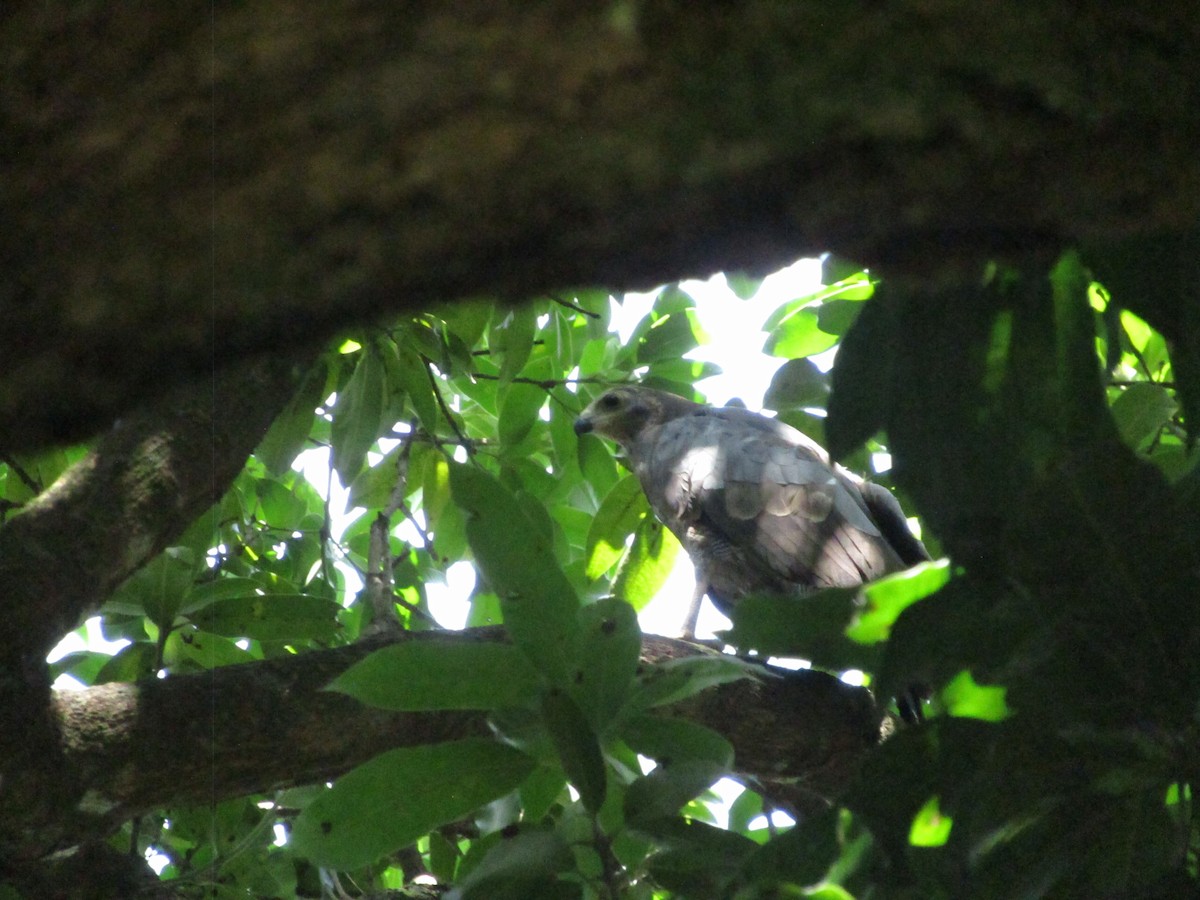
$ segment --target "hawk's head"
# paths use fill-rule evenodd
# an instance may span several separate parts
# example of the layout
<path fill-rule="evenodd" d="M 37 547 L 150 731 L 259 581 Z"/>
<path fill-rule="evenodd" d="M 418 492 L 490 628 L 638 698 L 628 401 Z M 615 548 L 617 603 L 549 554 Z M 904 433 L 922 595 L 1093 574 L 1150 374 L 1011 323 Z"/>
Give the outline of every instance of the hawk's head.
<path fill-rule="evenodd" d="M 575 421 L 574 429 L 577 434 L 594 433 L 613 440 L 626 447 L 646 428 L 695 411 L 700 405 L 671 394 L 635 385 L 625 385 L 609 389 L 589 405 Z"/>

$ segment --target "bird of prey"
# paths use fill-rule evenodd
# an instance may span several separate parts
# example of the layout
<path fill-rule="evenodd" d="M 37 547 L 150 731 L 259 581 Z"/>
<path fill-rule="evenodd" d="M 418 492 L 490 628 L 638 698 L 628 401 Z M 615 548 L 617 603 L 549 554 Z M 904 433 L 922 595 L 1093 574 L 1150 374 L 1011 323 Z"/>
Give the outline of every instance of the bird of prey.
<path fill-rule="evenodd" d="M 704 591 L 725 615 L 744 597 L 755 592 L 802 595 L 827 587 L 854 587 L 930 558 L 923 544 L 911 533 L 899 503 L 885 487 L 864 481 L 831 461 L 820 445 L 787 424 L 743 409 L 711 407 L 641 386 L 619 386 L 608 390 L 587 407 L 573 425 L 577 434 L 593 433 L 613 440 L 622 448 L 655 514 L 675 534 L 692 559 L 697 575 L 696 606 Z"/>

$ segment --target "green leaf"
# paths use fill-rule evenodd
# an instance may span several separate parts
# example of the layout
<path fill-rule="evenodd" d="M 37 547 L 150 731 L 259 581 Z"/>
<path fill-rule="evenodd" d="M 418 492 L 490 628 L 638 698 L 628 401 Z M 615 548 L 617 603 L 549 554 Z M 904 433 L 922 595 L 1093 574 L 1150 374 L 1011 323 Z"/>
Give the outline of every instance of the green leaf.
<path fill-rule="evenodd" d="M 647 775 L 637 778 L 629 785 L 624 802 L 625 818 L 630 827 L 654 833 L 664 821 L 673 819 L 686 804 L 726 774 L 726 768 L 701 759 L 685 759 L 660 765 Z"/>
<path fill-rule="evenodd" d="M 463 643 L 432 639 L 407 641 L 378 650 L 349 668 L 334 680 L 326 689 L 348 694 L 369 705 L 401 711 L 452 709 L 490 709 L 529 704 L 537 698 L 541 679 L 523 654 L 513 646 L 493 643 Z"/>
<path fill-rule="evenodd" d="M 489 335 L 489 347 L 494 356 L 493 361 L 500 365 L 499 374 L 502 382 L 507 382 L 520 373 L 530 356 L 536 331 L 536 313 L 532 305 L 525 305 L 494 314 L 499 316 L 499 322 L 493 326 Z"/>
<path fill-rule="evenodd" d="M 848 331 L 863 309 L 863 301 L 867 298 L 857 299 L 844 299 L 844 294 L 842 299 L 833 299 L 822 303 L 817 309 L 818 325 L 822 331 L 839 336 L 843 335 Z"/>
<path fill-rule="evenodd" d="M 1149 382 L 1141 382 L 1130 385 L 1121 392 L 1110 408 L 1122 440 L 1133 449 L 1144 449 L 1160 432 L 1176 413 L 1178 407 L 1170 392 L 1161 385 Z"/>
<path fill-rule="evenodd" d="M 625 552 L 625 543 L 649 508 L 637 478 L 631 474 L 623 477 L 609 490 L 592 520 L 587 536 L 586 549 L 587 564 L 585 572 L 587 579 L 596 579 L 606 572 Z"/>
<path fill-rule="evenodd" d="M 332 788 L 317 797 L 294 822 L 290 839 L 294 851 L 317 864 L 345 870 L 366 866 L 385 854 L 409 844 L 436 827 L 462 818 L 486 803 L 515 789 L 534 768 L 534 760 L 517 750 L 495 741 L 474 738 L 431 745 L 396 749 L 383 753 L 338 779 Z"/>
<path fill-rule="evenodd" d="M 163 665 L 172 672 L 208 670 L 223 666 L 245 663 L 255 659 L 255 655 L 241 648 L 231 639 L 205 631 L 187 627 L 174 630 L 167 638 L 163 650 Z"/>
<path fill-rule="evenodd" d="M 651 514 L 647 513 L 643 517 L 634 534 L 634 540 L 621 563 L 613 585 L 613 594 L 640 611 L 656 596 L 672 572 L 681 547 L 677 538 Z"/>
<path fill-rule="evenodd" d="M 338 632 L 337 614 L 342 609 L 338 603 L 322 597 L 300 594 L 265 594 L 237 597 L 215 601 L 190 614 L 190 620 L 208 632 L 223 636 L 268 641 L 283 640 L 328 639 Z"/>
<path fill-rule="evenodd" d="M 323 361 L 309 372 L 296 394 L 272 425 L 254 452 L 254 456 L 262 462 L 270 474 L 278 477 L 289 471 L 292 463 L 303 448 L 314 425 L 316 407 L 325 399 L 322 395 L 328 367 Z"/>
<path fill-rule="evenodd" d="M 896 353 L 895 338 L 901 332 L 895 315 L 897 311 L 886 284 L 881 285 L 876 297 L 867 305 L 840 345 L 833 369 L 826 427 L 827 448 L 832 458 L 842 459 L 886 426 L 892 395 Z"/>
<path fill-rule="evenodd" d="M 704 762 L 720 770 L 732 768 L 734 758 L 733 747 L 725 737 L 706 727 L 682 718 L 673 718 L 655 715 L 640 715 L 627 720 L 620 729 L 620 736 L 637 753 L 654 759 L 661 764 L 673 765 L 683 760 L 691 760 Z"/>
<path fill-rule="evenodd" d="M 451 900 L 571 900 L 582 896 L 582 885 L 558 880 L 559 873 L 573 870 L 575 866 L 571 849 L 561 836 L 554 832 L 538 830 L 523 830 L 512 836 L 505 835 L 445 898 Z"/>
<path fill-rule="evenodd" d="M 733 612 L 733 628 L 722 635 L 723 639 L 743 650 L 754 649 L 765 655 L 801 657 L 827 668 L 838 670 L 854 668 L 871 671 L 878 660 L 878 649 L 853 642 L 846 635 L 846 629 L 861 608 L 860 590 L 852 588 L 828 588 L 802 598 L 767 595 L 752 595 L 742 600 Z"/>
<path fill-rule="evenodd" d="M 596 813 L 603 803 L 606 791 L 606 774 L 598 738 L 577 703 L 564 691 L 552 688 L 542 696 L 542 718 L 568 778 L 579 793 L 581 801 L 589 812 Z"/>
<path fill-rule="evenodd" d="M 427 433 L 436 434 L 440 422 L 437 403 L 431 381 L 428 366 L 414 345 L 406 337 L 396 344 L 396 360 L 393 368 L 389 373 L 389 377 L 394 377 L 407 396 L 420 423 Z"/>
<path fill-rule="evenodd" d="M 351 484 L 364 463 L 367 451 L 374 445 L 382 429 L 382 417 L 385 406 L 385 371 L 377 349 L 369 342 L 363 349 L 350 379 L 338 397 L 334 408 L 331 434 L 333 465 L 345 485 Z"/>
<path fill-rule="evenodd" d="M 657 884 L 688 898 L 732 897 L 727 888 L 740 871 L 746 859 L 758 849 L 758 845 L 745 837 L 698 821 L 689 821 L 673 818 L 654 823 L 653 835 L 662 850 L 649 859 L 648 869 Z"/>
<path fill-rule="evenodd" d="M 947 583 L 950 577 L 950 565 L 946 559 L 930 563 L 923 563 L 910 569 L 869 584 L 864 587 L 866 603 L 853 618 L 845 633 L 852 640 L 862 644 L 874 644 L 888 639 L 892 625 L 903 610 L 915 602 L 933 594 Z"/>
<path fill-rule="evenodd" d="M 183 604 L 199 569 L 195 555 L 189 548 L 169 547 L 132 575 L 106 600 L 103 609 L 108 612 L 144 613 L 160 630 L 170 629 Z"/>
<path fill-rule="evenodd" d="M 642 675 L 640 689 L 632 705 L 643 710 L 680 701 L 709 688 L 747 678 L 765 676 L 764 670 L 760 666 L 729 655 L 715 654 L 680 658 L 656 664 Z"/>
<path fill-rule="evenodd" d="M 759 277 L 755 277 L 743 272 L 727 272 L 725 276 L 728 287 L 740 300 L 748 300 L 756 294 L 762 285 L 763 279 Z"/>
<path fill-rule="evenodd" d="M 637 363 L 643 365 L 657 361 L 678 359 L 697 346 L 697 340 L 693 330 L 693 325 L 685 311 L 682 310 L 657 319 L 647 331 L 637 349 Z"/>
<path fill-rule="evenodd" d="M 805 308 L 796 311 L 781 321 L 769 335 L 764 347 L 764 352 L 779 357 L 793 359 L 811 356 L 826 351 L 838 343 L 838 337 L 821 330 L 819 326 L 819 318 L 815 308 Z"/>
<path fill-rule="evenodd" d="M 501 400 L 498 433 L 502 445 L 507 449 L 511 449 L 522 442 L 537 423 L 539 410 L 545 405 L 548 394 L 537 386 L 525 383 L 516 383 L 509 386 L 504 392 Z"/>
<path fill-rule="evenodd" d="M 279 481 L 265 479 L 255 482 L 255 491 L 259 501 L 264 519 L 269 526 L 283 530 L 295 530 L 307 512 L 306 503 Z"/>
<path fill-rule="evenodd" d="M 963 671 L 942 689 L 940 696 L 943 704 L 950 715 L 996 722 L 1006 719 L 1010 713 L 1005 702 L 1006 689 L 1001 685 L 977 685 L 969 671 Z"/>
<path fill-rule="evenodd" d="M 763 405 L 768 408 L 777 410 L 793 407 L 813 407 L 824 408 L 829 392 L 828 376 L 807 359 L 793 359 L 783 364 L 776 372 L 763 398 Z"/>
<path fill-rule="evenodd" d="M 628 603 L 612 598 L 606 598 L 579 609 L 579 631 L 574 655 L 575 671 L 570 684 L 570 693 L 595 731 L 600 734 L 616 715 L 630 693 L 638 665 L 641 646 L 641 634 L 634 609 Z"/>
<path fill-rule="evenodd" d="M 544 675 L 561 684 L 566 682 L 569 665 L 567 655 L 576 634 L 577 597 L 555 558 L 552 546 L 543 529 L 528 518 L 514 496 L 492 475 L 470 465 L 450 464 L 449 477 L 453 498 L 466 516 L 467 536 L 483 577 L 499 597 L 506 626 L 514 642 Z"/>
<path fill-rule="evenodd" d="M 773 838 L 746 858 L 742 870 L 742 879 L 751 884 L 773 885 L 780 882 L 803 886 L 815 884 L 823 879 L 836 858 L 840 849 L 837 834 L 837 828 L 840 811 L 836 806 L 802 818 L 798 824 L 782 834 Z"/>

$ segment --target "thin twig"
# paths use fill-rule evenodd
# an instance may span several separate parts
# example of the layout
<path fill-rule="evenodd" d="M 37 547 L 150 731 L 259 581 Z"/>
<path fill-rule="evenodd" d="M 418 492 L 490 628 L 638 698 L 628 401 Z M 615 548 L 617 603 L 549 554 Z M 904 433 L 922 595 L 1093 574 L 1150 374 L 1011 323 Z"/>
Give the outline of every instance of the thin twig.
<path fill-rule="evenodd" d="M 0 451 L 0 462 L 3 462 L 34 495 L 40 494 L 42 486 L 26 472 L 24 468 L 19 464 L 6 452 Z"/>
<path fill-rule="evenodd" d="M 444 399 L 437 384 L 437 380 L 433 374 L 432 368 L 433 362 L 426 356 L 422 355 L 420 359 L 424 362 L 427 378 L 436 401 L 444 416 L 460 442 L 469 455 L 473 453 L 469 440 L 460 428 Z"/>
<path fill-rule="evenodd" d="M 549 298 L 555 303 L 569 309 L 582 314 L 590 318 L 597 320 L 601 318 L 600 314 L 584 309 L 578 305 L 565 300 L 557 296 L 549 295 Z"/>

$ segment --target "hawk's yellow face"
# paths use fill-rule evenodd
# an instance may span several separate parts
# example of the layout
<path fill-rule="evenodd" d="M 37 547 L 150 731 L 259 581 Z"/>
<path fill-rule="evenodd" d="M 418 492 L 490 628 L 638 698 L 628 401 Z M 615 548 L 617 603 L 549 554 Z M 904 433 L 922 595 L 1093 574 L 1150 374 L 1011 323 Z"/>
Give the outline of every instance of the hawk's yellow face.
<path fill-rule="evenodd" d="M 577 434 L 593 433 L 613 440 L 622 445 L 630 443 L 644 427 L 654 421 L 661 405 L 656 401 L 655 392 L 643 388 L 631 387 L 612 387 L 590 404 L 575 421 L 574 429 Z"/>

